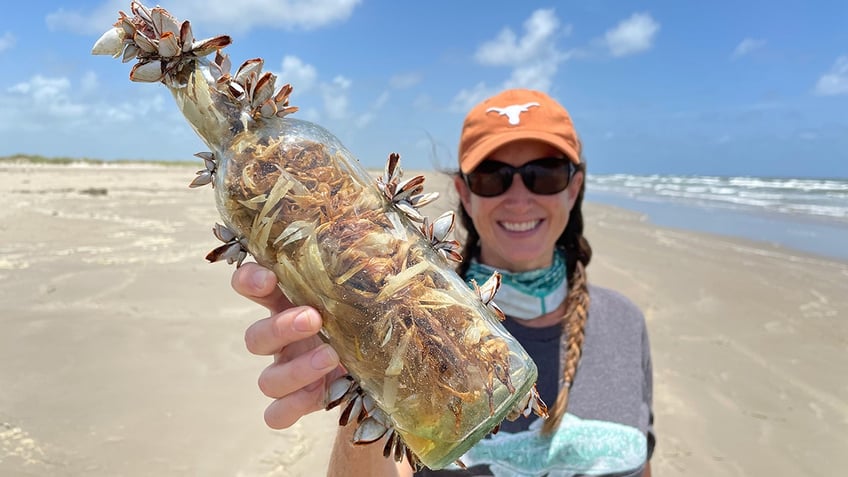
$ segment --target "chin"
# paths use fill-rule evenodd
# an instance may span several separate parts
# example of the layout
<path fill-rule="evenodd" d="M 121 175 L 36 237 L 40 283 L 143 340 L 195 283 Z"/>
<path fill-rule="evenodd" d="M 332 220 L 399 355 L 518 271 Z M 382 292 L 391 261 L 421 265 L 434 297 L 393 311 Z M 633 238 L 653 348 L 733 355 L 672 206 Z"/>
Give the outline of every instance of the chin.
<path fill-rule="evenodd" d="M 536 253 L 514 253 L 508 257 L 507 257 L 510 264 L 509 268 L 513 271 L 524 271 L 542 268 L 551 261 L 552 252 L 544 254 Z"/>

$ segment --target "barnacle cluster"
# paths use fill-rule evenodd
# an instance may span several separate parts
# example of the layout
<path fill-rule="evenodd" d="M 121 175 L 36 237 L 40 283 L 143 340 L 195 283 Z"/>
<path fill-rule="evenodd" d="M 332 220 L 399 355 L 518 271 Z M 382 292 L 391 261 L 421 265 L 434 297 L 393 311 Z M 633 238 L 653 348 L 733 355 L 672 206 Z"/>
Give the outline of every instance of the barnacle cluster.
<path fill-rule="evenodd" d="M 308 140 L 290 141 L 299 134 L 289 130 L 285 136 L 260 139 L 247 131 L 240 153 L 230 158 L 227 172 L 219 186 L 227 190 L 224 206 L 231 228 L 247 231 L 247 247 L 260 263 L 271 263 L 292 302 L 313 304 L 326 316 L 324 332 L 359 385 L 393 421 L 406 424 L 396 431 L 415 455 L 425 458 L 431 453 L 438 455 L 444 442 L 453 448 L 456 440 L 478 429 L 472 428 L 496 412 L 494 403 L 515 392 L 511 371 L 512 352 L 504 335 L 486 319 L 486 303 L 455 292 L 468 288 L 454 273 L 448 260 L 458 245 L 444 237 L 447 227 L 441 225 L 437 238 L 434 225 L 423 218 L 420 227 L 401 209 L 392 208 L 388 196 L 350 171 L 349 158 L 325 143 Z M 380 437 L 388 430 L 372 431 L 365 425 L 360 440 L 366 442 Z M 420 229 L 428 230 L 433 240 L 446 245 L 435 248 Z M 359 417 L 366 420 L 371 413 L 365 410 Z"/>
<path fill-rule="evenodd" d="M 376 182 L 334 135 L 312 123 L 287 117 L 298 109 L 288 104 L 292 86 L 275 87 L 276 76 L 264 71 L 261 58 L 247 60 L 231 75 L 229 58 L 219 50 L 230 43 L 228 35 L 195 41 L 189 21 L 179 22 L 160 6 L 149 10 L 138 2 L 131 2 L 132 17 L 120 11 L 118 22 L 97 41 L 92 52 L 136 61 L 129 79 L 141 82 L 162 82 L 171 92 L 182 113 L 211 151 L 196 154 L 205 163 L 189 186 L 212 185 L 223 224 L 216 224 L 212 232 L 223 243 L 206 255 L 208 260 L 241 264 L 249 254 L 276 273 L 281 287 L 293 303 L 313 305 L 325 316 L 322 337 L 335 348 L 349 374 L 329 386 L 328 407 L 341 406 L 340 424 L 356 422 L 355 443 L 370 443 L 385 437 L 384 455 L 440 469 L 451 462 L 502 421 L 532 410 L 543 417 L 546 411 L 534 387 L 536 368 L 529 356 L 498 322 L 504 315 L 492 301 L 500 279 L 499 274 L 471 290 L 453 270 L 453 263 L 461 260 L 459 243 L 449 238 L 455 219 L 450 212 L 432 221 L 418 210 L 437 196 L 423 191 L 423 175 L 403 180 L 398 155 L 390 154 L 384 173 Z"/>

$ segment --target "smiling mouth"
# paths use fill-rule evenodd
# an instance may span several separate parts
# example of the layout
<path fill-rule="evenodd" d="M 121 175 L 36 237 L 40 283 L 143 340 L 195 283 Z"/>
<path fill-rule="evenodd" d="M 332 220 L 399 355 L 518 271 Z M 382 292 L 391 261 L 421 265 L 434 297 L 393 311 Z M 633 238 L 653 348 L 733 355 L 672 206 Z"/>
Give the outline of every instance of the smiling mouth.
<path fill-rule="evenodd" d="M 500 222 L 500 225 L 505 229 L 510 232 L 524 232 L 529 231 L 537 227 L 541 222 L 541 220 L 533 220 L 535 221 L 517 222 Z"/>

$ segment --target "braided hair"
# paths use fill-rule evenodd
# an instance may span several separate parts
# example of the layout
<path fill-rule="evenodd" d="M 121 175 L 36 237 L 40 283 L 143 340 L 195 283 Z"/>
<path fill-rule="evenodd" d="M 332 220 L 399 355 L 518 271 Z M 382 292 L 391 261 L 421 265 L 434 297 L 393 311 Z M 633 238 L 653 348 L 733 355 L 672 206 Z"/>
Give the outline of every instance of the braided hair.
<path fill-rule="evenodd" d="M 565 357 L 562 369 L 561 387 L 554 405 L 549 410 L 549 417 L 545 422 L 542 429 L 542 434 L 549 434 L 557 428 L 567 409 L 570 389 L 575 379 L 577 368 L 581 355 L 589 304 L 588 284 L 585 269 L 591 260 L 592 252 L 591 246 L 583 235 L 584 225 L 582 209 L 586 181 L 584 180 L 573 206 L 565 229 L 555 244 L 566 251 L 566 264 L 569 291 L 566 299 L 564 316 L 561 321 L 565 338 L 563 345 Z M 466 233 L 464 244 L 461 254 L 466 258 L 479 257 L 480 252 L 479 235 L 469 215 L 460 202 L 457 211 Z M 458 265 L 457 272 L 460 276 L 465 277 L 471 261 L 466 259 Z M 585 163 L 582 159 L 576 171 L 585 174 Z"/>

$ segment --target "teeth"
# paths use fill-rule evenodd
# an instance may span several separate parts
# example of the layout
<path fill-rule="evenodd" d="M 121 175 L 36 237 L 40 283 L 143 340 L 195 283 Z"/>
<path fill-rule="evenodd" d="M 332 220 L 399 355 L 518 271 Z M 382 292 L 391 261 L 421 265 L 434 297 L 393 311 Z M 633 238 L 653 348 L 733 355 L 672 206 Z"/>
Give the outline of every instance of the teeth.
<path fill-rule="evenodd" d="M 521 222 L 502 222 L 503 227 L 509 231 L 516 232 L 522 232 L 530 230 L 534 228 L 538 225 L 540 221 L 536 220 L 537 221 Z"/>

